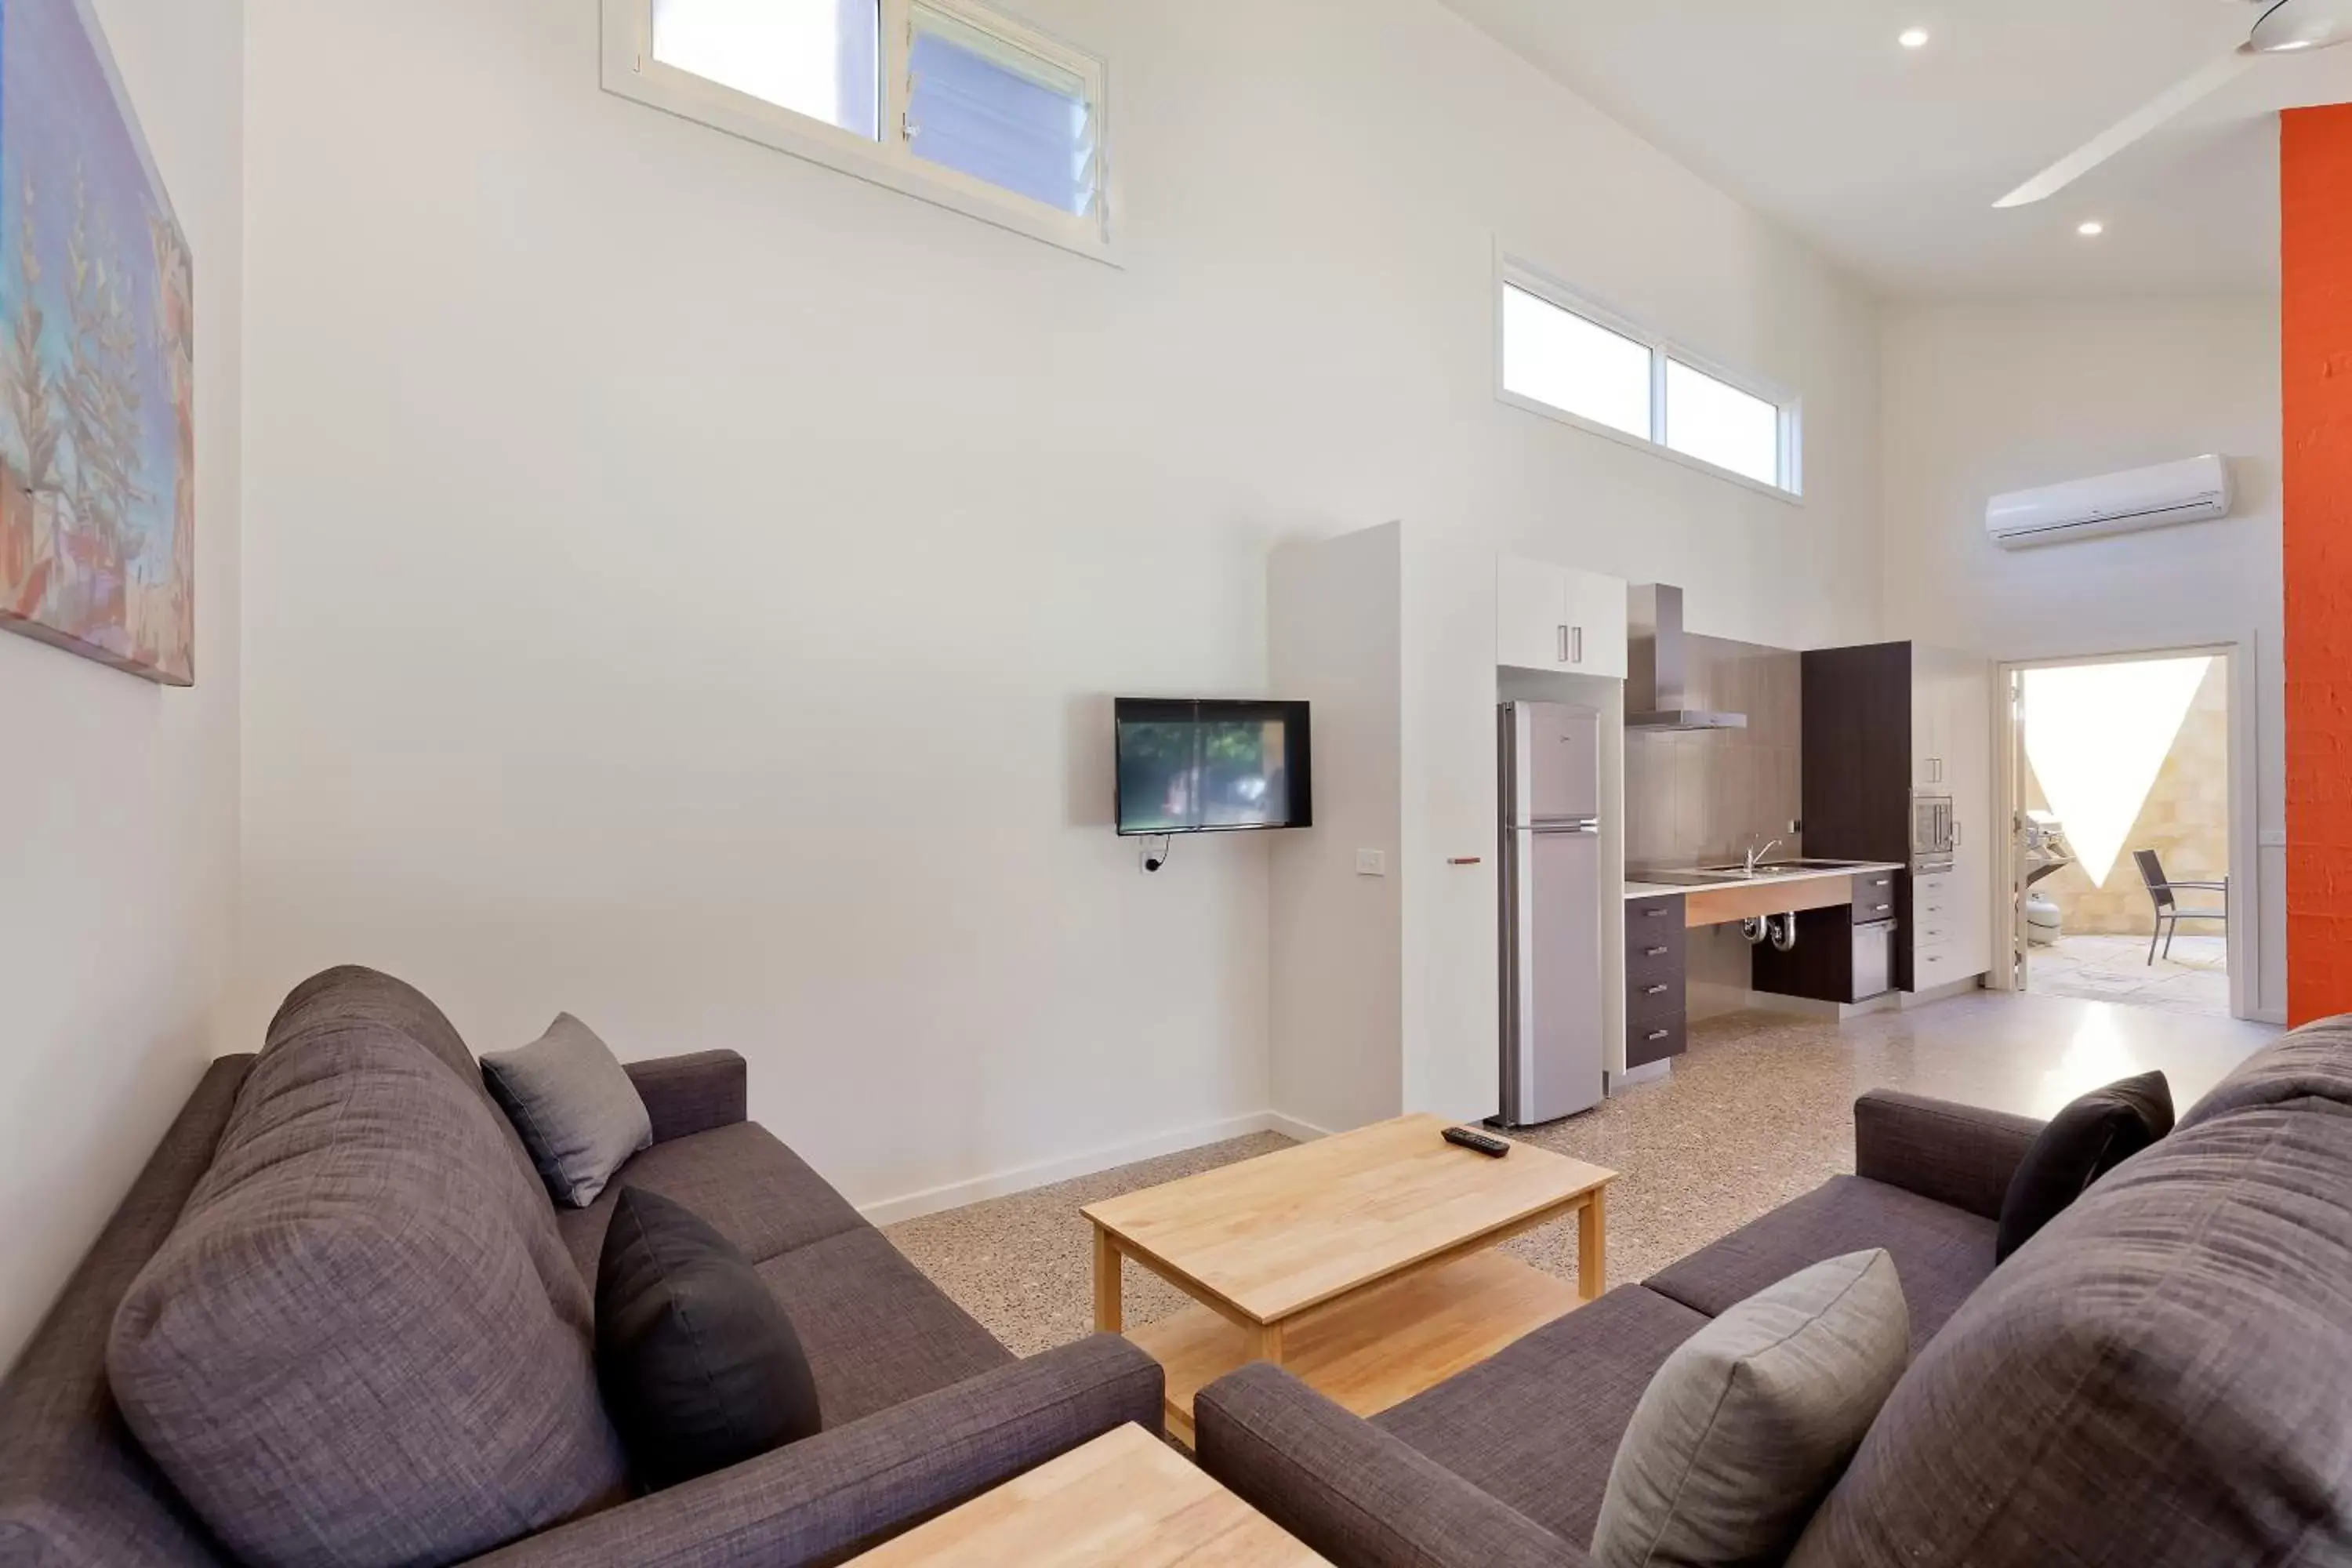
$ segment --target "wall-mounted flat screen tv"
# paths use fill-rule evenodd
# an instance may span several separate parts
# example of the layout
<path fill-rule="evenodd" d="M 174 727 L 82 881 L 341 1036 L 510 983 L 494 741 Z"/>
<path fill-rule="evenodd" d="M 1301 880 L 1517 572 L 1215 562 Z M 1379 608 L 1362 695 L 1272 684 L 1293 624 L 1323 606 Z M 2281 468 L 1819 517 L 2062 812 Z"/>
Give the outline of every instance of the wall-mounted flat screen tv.
<path fill-rule="evenodd" d="M 1313 824 L 1308 704 L 1300 702 L 1119 699 L 1115 704 L 1118 832 L 1124 837 L 1301 827 Z"/>

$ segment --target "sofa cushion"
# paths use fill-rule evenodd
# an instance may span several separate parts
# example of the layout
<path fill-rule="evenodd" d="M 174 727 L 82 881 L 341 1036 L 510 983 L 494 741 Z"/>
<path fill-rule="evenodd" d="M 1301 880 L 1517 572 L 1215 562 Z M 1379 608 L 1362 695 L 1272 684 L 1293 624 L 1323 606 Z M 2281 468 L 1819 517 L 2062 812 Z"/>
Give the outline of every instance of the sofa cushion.
<path fill-rule="evenodd" d="M 625 1164 L 611 1184 L 588 1208 L 557 1210 L 554 1222 L 583 1279 L 593 1280 L 620 1186 L 635 1186 L 674 1200 L 699 1215 L 755 1264 L 789 1250 L 865 1226 L 866 1223 L 838 1193 L 772 1134 L 755 1123 L 739 1122 L 655 1145 Z"/>
<path fill-rule="evenodd" d="M 1570 1542 L 1591 1541 L 1621 1436 L 1659 1366 L 1708 1319 L 1637 1285 L 1617 1289 L 1526 1337 L 1483 1363 L 1372 1419 L 1378 1426 L 1454 1474 Z"/>
<path fill-rule="evenodd" d="M 2148 1568 L 2352 1561 L 2352 1109 L 2323 1099 L 2269 1105 L 2258 1100 L 2184 1127 L 2103 1181 L 1996 1272 L 1927 1349 L 1897 1390 L 1791 1560 L 1807 1567 L 1897 1563 L 1916 1568 L 2008 1568 L 2095 1562 Z"/>
<path fill-rule="evenodd" d="M 818 1398 L 804 1352 L 787 1315 L 742 1255 L 689 1210 L 668 1199 L 633 1187 L 621 1193 L 601 1260 L 597 1292 L 596 1363 L 601 1388 L 642 1483 L 657 1489 L 718 1471 L 821 1431 Z"/>
<path fill-rule="evenodd" d="M 470 1070 L 462 1076 L 404 1030 L 401 1008 L 379 1015 L 331 989 L 297 1000 L 247 1077 L 213 1159 L 171 1235 L 132 1284 L 111 1327 L 107 1371 L 128 1425 L 166 1476 L 234 1554 L 247 1564 L 432 1564 L 457 1562 L 615 1498 L 625 1485 L 625 1465 L 597 1394 L 590 1348 L 588 1292 L 558 1238 L 543 1189 L 504 1143 L 500 1119 Z"/>
<path fill-rule="evenodd" d="M 2179 1120 L 2183 1130 L 2239 1110 L 2315 1099 L 2352 1109 L 2352 1015 L 2314 1023 L 2278 1038 L 2242 1063 Z"/>
<path fill-rule="evenodd" d="M 265 1034 L 264 1055 L 283 1037 L 308 1037 L 341 1026 L 387 1029 L 420 1047 L 495 1110 L 473 1054 L 441 1009 L 416 988 L 390 975 L 360 966 L 341 966 L 316 974 L 289 993 Z M 535 1174 L 536 1166 L 517 1131 L 501 1114 L 493 1120 L 510 1157 L 524 1173 Z"/>
<path fill-rule="evenodd" d="M 862 1224 L 857 1229 L 784 1253 L 759 1266 L 759 1273 L 782 1303 L 805 1349 L 816 1383 L 827 1430 L 1010 1363 L 1016 1359 L 905 1258 L 879 1232 Z"/>
<path fill-rule="evenodd" d="M 1654 1376 L 1630 1422 L 1612 1466 L 1591 1553 L 1598 1568 L 1720 1568 L 1781 1561 L 1850 1458 L 1907 1363 L 1908 1334 L 1904 1296 L 1886 1252 L 1874 1249 L 1813 1265 L 1716 1317 L 1675 1351 Z"/>
<path fill-rule="evenodd" d="M 1806 1267 L 1858 1250 L 1884 1247 L 1894 1260 L 1906 1300 L 1915 1355 L 1994 1269 L 1994 1222 L 1890 1185 L 1860 1177 L 1839 1176 L 1649 1279 L 1648 1287 L 1711 1317 Z"/>
<path fill-rule="evenodd" d="M 2175 1119 L 2168 1084 L 2161 1071 L 2151 1071 L 2092 1090 L 2066 1105 L 2037 1134 L 2013 1173 L 2001 1206 L 1995 1251 L 1997 1262 L 2005 1260 L 2105 1173 L 2170 1132 Z"/>
<path fill-rule="evenodd" d="M 508 1052 L 485 1054 L 479 1064 L 483 1080 L 502 1112 L 520 1133 L 553 1202 L 578 1209 L 593 1202 L 625 1162 L 654 1142 L 650 1116 L 630 1077 L 604 1042 L 575 1016 L 563 1013 L 534 1042 Z"/>

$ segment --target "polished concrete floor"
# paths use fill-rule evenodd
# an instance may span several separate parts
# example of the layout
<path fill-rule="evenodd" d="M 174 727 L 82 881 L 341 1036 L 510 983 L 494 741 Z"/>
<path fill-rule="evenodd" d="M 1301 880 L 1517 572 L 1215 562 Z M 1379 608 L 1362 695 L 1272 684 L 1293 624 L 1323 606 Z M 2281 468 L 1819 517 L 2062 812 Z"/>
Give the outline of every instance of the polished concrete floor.
<path fill-rule="evenodd" d="M 1618 1170 L 1611 1193 L 1609 1284 L 1638 1280 L 1853 1165 L 1851 1101 L 1870 1087 L 1895 1088 L 2043 1117 L 2086 1089 L 2147 1068 L 2162 1068 L 2184 1110 L 2276 1030 L 2168 1009 L 2047 996 L 1979 993 L 1909 1011 L 1876 1014 L 1839 1023 L 1748 1012 L 1695 1025 L 1692 1047 L 1668 1079 L 1634 1089 L 1592 1111 L 1528 1134 L 1528 1140 Z M 1012 1349 L 1024 1355 L 1081 1336 L 1091 1329 L 1089 1235 L 1077 1205 L 1285 1146 L 1266 1133 L 900 1224 L 888 1229 L 892 1241 Z M 1576 1275 L 1574 1226 L 1563 1224 L 1510 1242 L 1510 1249 L 1565 1279 Z M 1129 1268 L 1126 1292 L 1129 1323 L 1152 1321 L 1185 1305 L 1175 1290 Z"/>
<path fill-rule="evenodd" d="M 2220 1018 L 2231 1016 L 2226 937 L 2189 933 L 2186 930 L 2172 942 L 2168 957 L 2160 951 L 2151 964 L 2149 939 L 2141 935 L 2068 934 L 2051 945 L 2033 948 L 2029 969 L 2030 988 L 2035 994 L 2114 1001 Z"/>

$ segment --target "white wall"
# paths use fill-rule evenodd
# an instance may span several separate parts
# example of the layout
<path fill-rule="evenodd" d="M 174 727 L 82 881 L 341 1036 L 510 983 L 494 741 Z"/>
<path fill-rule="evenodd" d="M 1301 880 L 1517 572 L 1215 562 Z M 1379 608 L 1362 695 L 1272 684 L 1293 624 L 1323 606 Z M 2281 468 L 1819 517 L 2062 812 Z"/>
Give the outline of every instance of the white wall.
<path fill-rule="evenodd" d="M 2274 298 L 2245 297 L 1905 307 L 1890 313 L 1885 336 L 1886 605 L 1889 632 L 2007 659 L 2054 658 L 2258 638 L 2259 826 L 2268 838 L 2284 833 L 2279 325 Z M 1993 547 L 1983 531 L 1984 503 L 1993 494 L 2210 452 L 2232 458 L 2243 494 L 2232 520 L 2010 553 Z M 2263 851 L 2264 1005 L 2284 1005 L 2283 850 L 2273 844 Z"/>
<path fill-rule="evenodd" d="M 1429 0 L 1022 0 L 1025 13 L 1111 58 L 1129 266 L 1118 271 L 602 93 L 588 0 L 253 0 L 250 41 L 252 365 L 245 940 L 236 1027 L 255 1035 L 278 994 L 319 965 L 356 959 L 405 973 L 441 1000 L 478 1050 L 520 1041 L 571 1007 L 633 1056 L 729 1045 L 753 1058 L 753 1111 L 863 1203 L 1247 1123 L 1269 1105 L 1265 845 L 1189 842 L 1156 879 L 1108 832 L 1109 693 L 1253 693 L 1265 679 L 1265 563 L 1274 542 L 1408 517 L 1520 552 L 1687 586 L 1695 629 L 1784 645 L 1862 639 L 1878 630 L 1875 307 L 1819 260 Z M 1805 395 L 1811 496 L 1796 508 L 1499 404 L 1491 394 L 1496 240 L 1619 308 Z"/>
<path fill-rule="evenodd" d="M 236 874 L 237 779 L 241 0 L 98 0 L 95 5 L 194 255 L 197 292 L 197 686 L 172 691 L 12 635 L 0 637 L 0 819 L 10 824 L 0 868 L 0 1234 L 9 1239 L 0 1279 L 0 1366 L 12 1362 L 215 1053 L 213 1016 L 228 981 Z"/>

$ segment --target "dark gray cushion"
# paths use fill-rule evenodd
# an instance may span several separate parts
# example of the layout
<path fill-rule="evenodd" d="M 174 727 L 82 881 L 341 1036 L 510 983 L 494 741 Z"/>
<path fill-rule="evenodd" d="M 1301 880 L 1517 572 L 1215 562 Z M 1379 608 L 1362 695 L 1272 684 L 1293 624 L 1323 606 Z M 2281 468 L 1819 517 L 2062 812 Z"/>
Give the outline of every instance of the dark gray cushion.
<path fill-rule="evenodd" d="M 2150 1071 L 2091 1090 L 2063 1108 L 2037 1135 L 2016 1169 L 2000 1208 L 1995 1252 L 1997 1261 L 2004 1261 L 2099 1179 L 2169 1132 L 2176 1121 L 2168 1081 L 2161 1071 Z"/>
<path fill-rule="evenodd" d="M 110 1383 L 132 1432 L 215 1534 L 252 1567 L 449 1563 L 614 1499 L 626 1481 L 619 1447 L 599 1403 L 590 1352 L 588 1290 L 561 1244 L 543 1190 L 502 1141 L 501 1120 L 470 1072 L 462 1076 L 402 1029 L 402 1013 L 333 1003 L 298 1009 L 252 1069 L 214 1158 L 175 1229 L 132 1285 L 114 1322 L 107 1357 Z"/>
<path fill-rule="evenodd" d="M 105 1342 L 117 1308 L 136 1276 L 169 1233 L 206 1166 L 254 1058 L 247 1055 L 214 1062 L 0 1388 L 0 1563 L 34 1568 L 127 1564 L 224 1568 L 200 1523 L 124 1428 L 105 1377 Z"/>
<path fill-rule="evenodd" d="M 1625 1433 L 1611 1473 L 1591 1555 L 1601 1568 L 1721 1568 L 1780 1562 L 1845 1466 L 1907 1363 L 1908 1331 L 1903 1293 L 1886 1252 L 1875 1249 L 1817 1264 L 1733 1307 L 1686 1340 L 1655 1373 Z"/>
<path fill-rule="evenodd" d="M 623 1190 L 600 1264 L 596 1300 L 596 1363 L 601 1390 L 642 1485 L 658 1489 L 711 1473 L 811 1436 L 822 1429 L 818 1398 L 807 1360 L 788 1316 L 743 1256 L 685 1206 L 635 1187 Z"/>
<path fill-rule="evenodd" d="M 1994 1222 L 1914 1194 L 1860 1177 L 1840 1176 L 1649 1279 L 1647 1286 L 1711 1317 L 1804 1268 L 1853 1251 L 1884 1247 L 1895 1261 L 1908 1307 L 1915 1355 L 1994 1270 Z"/>
<path fill-rule="evenodd" d="M 1378 1426 L 1452 1472 L 1571 1542 L 1591 1541 L 1620 1438 L 1655 1373 L 1675 1349 L 1708 1322 L 1706 1317 L 1637 1285 L 1618 1289 L 1518 1341 L 1493 1358 L 1373 1419 Z"/>
<path fill-rule="evenodd" d="M 589 1208 L 557 1210 L 555 1222 L 583 1278 L 593 1279 L 620 1184 L 636 1186 L 678 1202 L 709 1223 L 755 1264 L 794 1248 L 866 1226 L 866 1222 L 834 1188 L 771 1133 L 756 1123 L 738 1122 L 659 1143 L 625 1163 L 613 1184 Z"/>
<path fill-rule="evenodd" d="M 862 1225 L 858 1229 L 782 1254 L 760 1265 L 758 1272 L 782 1303 L 806 1352 L 817 1383 L 824 1426 L 829 1430 L 1008 1364 L 1013 1356 L 924 1276 L 877 1231 Z"/>
<path fill-rule="evenodd" d="M 1999 1269 L 1927 1348 L 1897 1390 L 1791 1560 L 1806 1568 L 1885 1563 L 1917 1568 L 2043 1568 L 2050 1563 L 2127 1563 L 2136 1568 L 2352 1562 L 2352 1109 L 2321 1099 L 2267 1104 L 2256 1096 L 2241 1107 L 2192 1121 L 2102 1181 Z"/>
<path fill-rule="evenodd" d="M 479 1068 L 493 1099 L 523 1140 L 552 1201 L 572 1208 L 585 1207 L 596 1198 L 625 1161 L 654 1143 L 651 1118 L 632 1080 L 605 1043 L 575 1016 L 561 1014 L 537 1041 L 513 1050 L 485 1054 Z"/>

